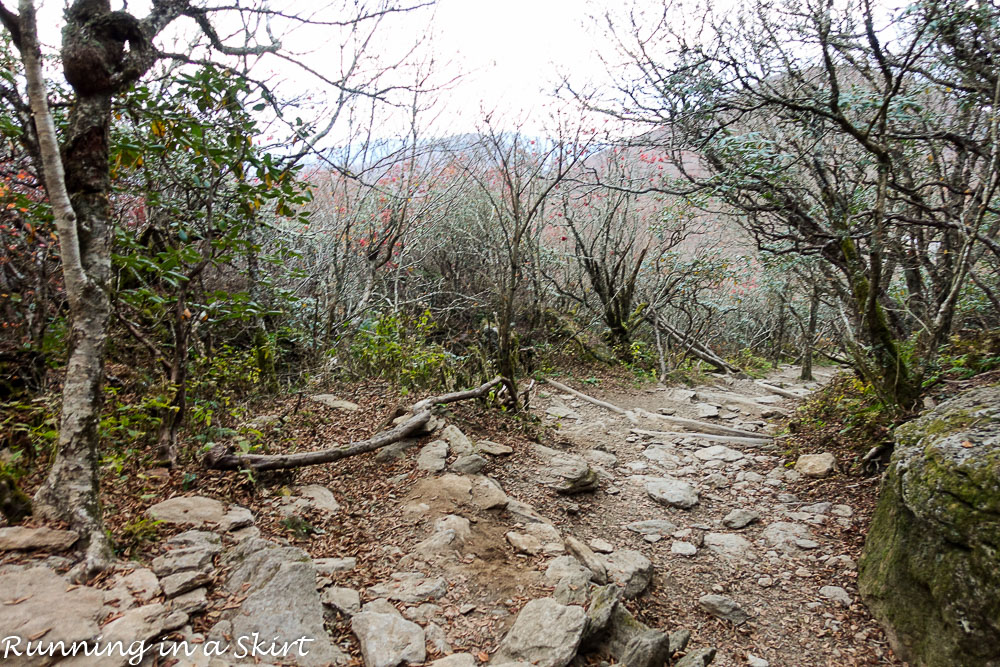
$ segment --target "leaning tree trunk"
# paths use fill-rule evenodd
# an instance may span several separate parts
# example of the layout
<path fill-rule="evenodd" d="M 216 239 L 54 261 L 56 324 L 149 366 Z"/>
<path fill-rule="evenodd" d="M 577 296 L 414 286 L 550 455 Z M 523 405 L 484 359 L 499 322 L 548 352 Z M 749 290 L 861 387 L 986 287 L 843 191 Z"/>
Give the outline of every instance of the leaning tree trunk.
<path fill-rule="evenodd" d="M 109 2 L 74 3 L 67 13 L 69 23 L 64 33 L 63 63 L 66 77 L 77 93 L 76 104 L 70 109 L 63 154 L 59 149 L 54 124 L 48 105 L 38 46 L 34 6 L 31 0 L 20 0 L 20 47 L 40 148 L 45 183 L 58 232 L 71 324 L 68 361 L 64 383 L 58 448 L 52 468 L 35 498 L 35 512 L 42 517 L 66 521 L 81 533 L 81 543 L 86 549 L 86 559 L 74 575 L 84 578 L 106 566 L 112 553 L 103 528 L 98 490 L 98 425 L 102 394 L 103 364 L 110 305 L 106 289 L 110 273 L 111 213 L 110 209 L 109 134 L 115 61 L 108 56 L 124 45 L 117 35 L 94 29 L 93 23 L 110 12 Z"/>
<path fill-rule="evenodd" d="M 810 303 L 809 319 L 804 341 L 800 380 L 805 381 L 813 381 L 812 365 L 813 361 L 815 336 L 816 336 L 819 301 L 819 293 L 818 289 L 814 287 Z"/>

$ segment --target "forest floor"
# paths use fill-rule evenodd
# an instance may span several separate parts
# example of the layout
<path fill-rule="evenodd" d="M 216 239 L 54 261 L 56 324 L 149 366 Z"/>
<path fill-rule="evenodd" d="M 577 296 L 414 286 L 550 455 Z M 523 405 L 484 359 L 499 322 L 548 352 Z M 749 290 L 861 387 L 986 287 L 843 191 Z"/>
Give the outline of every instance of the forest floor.
<path fill-rule="evenodd" d="M 355 557 L 357 567 L 330 575 L 333 585 L 359 591 L 362 604 L 379 596 L 374 587 L 401 571 L 445 578 L 448 592 L 430 605 L 397 603 L 407 618 L 442 628 L 446 643 L 428 643 L 428 662 L 451 650 L 489 659 L 527 600 L 552 595 L 553 583 L 544 576 L 549 563 L 563 552 L 560 544 L 547 544 L 533 555 L 514 548 L 506 534 L 525 530 L 533 509 L 563 537 L 571 536 L 604 550 L 632 549 L 643 553 L 656 569 L 650 587 L 626 606 L 648 626 L 670 632 L 682 627 L 692 631 L 692 645 L 718 648 L 714 666 L 752 665 L 751 655 L 778 666 L 898 665 L 883 634 L 857 597 L 856 565 L 877 496 L 879 477 L 857 474 L 850 465 L 854 452 L 835 452 L 840 467 L 827 478 L 804 477 L 792 469 L 799 454 L 781 436 L 768 443 L 718 442 L 685 434 L 664 436 L 632 431 L 681 431 L 657 419 L 640 417 L 638 422 L 542 383 L 534 389 L 530 416 L 508 417 L 474 403 L 455 404 L 441 417 L 480 446 L 483 440 L 509 447 L 510 453 L 481 455 L 488 460 L 481 472 L 497 481 L 510 499 L 530 506 L 501 510 L 476 507 L 452 470 L 428 471 L 417 465 L 423 447 L 440 436 L 440 431 L 376 455 L 362 455 L 333 464 L 249 479 L 237 473 L 124 470 L 105 478 L 105 506 L 112 534 L 119 536 L 153 504 L 176 495 L 206 495 L 250 508 L 262 537 L 304 549 L 313 559 Z M 754 380 L 721 377 L 712 384 L 689 388 L 641 384 L 622 377 L 558 377 L 559 382 L 617 406 L 709 422 L 763 434 L 775 432 L 796 401 L 776 395 Z M 336 396 L 359 404 L 359 409 L 342 412 L 293 395 L 265 407 L 255 419 L 268 451 L 309 450 L 369 437 L 405 400 L 374 383 L 337 387 Z M 552 450 L 584 459 L 599 478 L 597 489 L 566 496 L 551 489 Z M 429 554 L 419 545 L 434 533 L 435 522 L 451 514 L 468 519 L 471 530 L 455 554 Z M 697 504 L 687 510 L 658 504 L 646 492 L 646 483 L 661 476 L 688 482 L 700 494 Z M 290 523 L 284 509 L 302 486 L 316 484 L 332 490 L 337 507 L 303 509 L 308 531 Z M 730 597 L 752 617 L 738 626 L 710 615 L 697 601 L 710 592 Z M 765 380 L 803 396 L 831 378 L 832 369 L 817 368 L 817 383 L 799 383 L 796 368 L 773 371 Z M 360 664 L 359 645 L 346 616 L 332 616 L 327 624 L 335 643 Z M 166 525 L 155 540 L 132 544 L 131 557 L 145 564 L 162 551 L 161 543 L 181 528 Z M 233 600 L 211 593 L 207 611 L 192 616 L 190 631 L 208 634 L 219 609 Z M 753 512 L 756 518 L 743 528 L 728 527 L 724 519 L 734 510 Z M 647 536 L 628 528 L 629 524 L 651 520 L 667 521 Z M 42 555 L 9 555 L 3 560 L 23 564 Z"/>

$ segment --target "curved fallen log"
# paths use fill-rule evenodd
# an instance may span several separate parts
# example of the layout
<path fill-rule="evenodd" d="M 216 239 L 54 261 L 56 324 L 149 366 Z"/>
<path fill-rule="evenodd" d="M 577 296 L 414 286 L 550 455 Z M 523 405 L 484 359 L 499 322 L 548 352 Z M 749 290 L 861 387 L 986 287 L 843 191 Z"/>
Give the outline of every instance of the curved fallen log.
<path fill-rule="evenodd" d="M 421 430 L 431 417 L 431 409 L 435 406 L 484 396 L 503 380 L 498 377 L 476 388 L 427 398 L 413 404 L 410 409 L 413 413 L 412 417 L 393 428 L 379 433 L 369 439 L 319 451 L 272 455 L 250 454 L 235 454 L 231 447 L 218 446 L 207 454 L 205 461 L 207 467 L 222 470 L 249 469 L 260 471 L 295 468 L 332 462 L 385 447 Z"/>

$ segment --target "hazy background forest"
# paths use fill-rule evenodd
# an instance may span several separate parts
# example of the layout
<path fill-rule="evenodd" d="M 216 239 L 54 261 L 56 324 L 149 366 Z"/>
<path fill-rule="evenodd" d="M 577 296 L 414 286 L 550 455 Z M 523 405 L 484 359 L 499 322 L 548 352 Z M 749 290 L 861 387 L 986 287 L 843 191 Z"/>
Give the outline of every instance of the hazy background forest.
<path fill-rule="evenodd" d="M 111 552 L 98 509 L 98 480 L 166 467 L 193 481 L 207 451 L 220 444 L 239 454 L 271 451 L 251 419 L 267 401 L 326 386 L 376 382 L 398 396 L 440 394 L 502 379 L 489 396 L 491 406 L 518 420 L 536 380 L 570 373 L 582 381 L 611 372 L 645 383 L 696 383 L 715 373 L 759 376 L 780 364 L 795 364 L 807 380 L 816 365 L 837 365 L 853 378 L 839 385 L 842 427 L 859 435 L 858 456 L 884 441 L 887 427 L 921 408 L 923 396 L 944 378 L 967 378 L 1000 364 L 1000 141 L 1000 14 L 990 2 L 920 0 L 904 3 L 797 1 L 747 4 L 592 3 L 573 20 L 573 35 L 592 35 L 585 67 L 545 69 L 546 92 L 526 102 L 479 99 L 462 86 L 482 72 L 440 47 L 434 2 L 203 6 L 192 0 L 154 0 L 119 9 L 99 0 L 42 8 L 38 26 L 30 0 L 1 10 L 0 74 L 0 484 L 34 494 L 34 513 L 91 530 L 94 563 Z M 26 513 L 11 499 L 10 523 Z M 540 38 L 560 25 L 527 32 Z"/>

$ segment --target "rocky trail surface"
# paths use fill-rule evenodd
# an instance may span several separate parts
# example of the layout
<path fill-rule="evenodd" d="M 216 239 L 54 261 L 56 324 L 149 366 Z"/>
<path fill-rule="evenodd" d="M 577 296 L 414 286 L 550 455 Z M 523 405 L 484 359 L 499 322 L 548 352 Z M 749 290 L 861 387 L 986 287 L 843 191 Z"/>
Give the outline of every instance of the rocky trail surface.
<path fill-rule="evenodd" d="M 833 455 L 794 456 L 769 435 L 776 419 L 811 389 L 788 368 L 761 382 L 726 377 L 713 386 L 608 392 L 568 380 L 561 386 L 589 396 L 542 384 L 532 408 L 554 431 L 544 443 L 479 439 L 475 423 L 451 424 L 447 414 L 436 417 L 420 438 L 394 444 L 355 467 L 342 466 L 336 476 L 318 467 L 272 494 L 259 493 L 247 507 L 193 493 L 151 502 L 144 512 L 171 532 L 138 562 L 125 564 L 90 586 L 71 587 L 65 574 L 73 562 L 59 553 L 76 539 L 72 533 L 44 528 L 0 528 L 0 627 L 8 635 L 69 641 L 147 641 L 153 647 L 142 664 L 218 665 L 243 663 L 236 651 L 240 638 L 265 638 L 255 659 L 262 664 L 359 664 L 380 667 L 425 663 L 451 667 L 624 663 L 632 667 L 716 665 L 896 665 L 882 634 L 857 599 L 855 564 L 870 510 L 871 490 L 840 475 Z M 356 404 L 319 397 L 324 409 L 354 413 Z M 306 636 L 308 655 L 275 655 Z M 189 657 L 157 657 L 173 647 L 202 647 Z M 76 657 L 72 664 L 127 664 L 122 659 Z M 18 658 L 8 664 L 48 664 L 47 659 Z M 368 495 L 355 491 L 368 483 L 360 475 L 375 477 Z M 692 433 L 699 423 L 713 433 Z"/>

